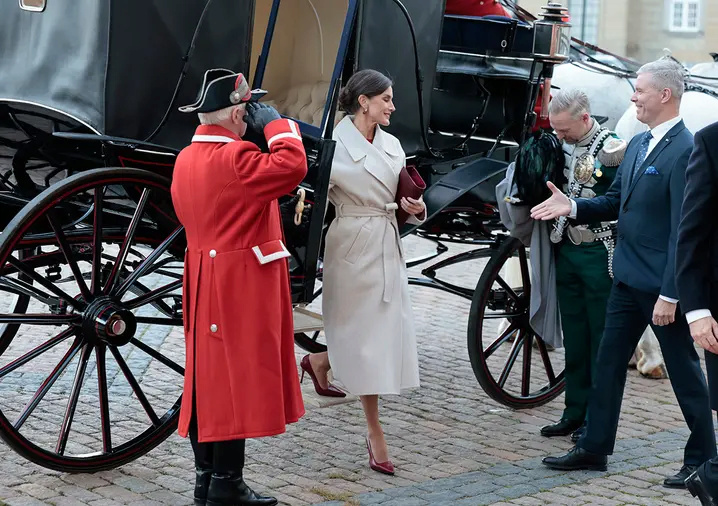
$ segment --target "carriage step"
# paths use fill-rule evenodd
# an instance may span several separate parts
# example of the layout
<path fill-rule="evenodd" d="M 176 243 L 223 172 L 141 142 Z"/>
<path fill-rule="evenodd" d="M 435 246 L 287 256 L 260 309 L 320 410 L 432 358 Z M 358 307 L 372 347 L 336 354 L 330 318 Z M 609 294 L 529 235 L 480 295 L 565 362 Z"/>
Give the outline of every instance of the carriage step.
<path fill-rule="evenodd" d="M 309 310 L 303 307 L 294 307 L 293 310 L 294 332 L 296 333 L 305 332 L 303 333 L 320 331 L 324 328 L 322 316 L 315 312 Z"/>

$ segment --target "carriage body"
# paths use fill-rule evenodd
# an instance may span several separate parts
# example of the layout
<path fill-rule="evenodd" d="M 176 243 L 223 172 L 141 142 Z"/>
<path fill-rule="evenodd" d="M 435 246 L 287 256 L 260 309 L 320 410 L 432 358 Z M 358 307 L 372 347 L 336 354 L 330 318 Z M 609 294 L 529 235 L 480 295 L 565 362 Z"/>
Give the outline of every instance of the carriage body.
<path fill-rule="evenodd" d="M 375 68 L 393 77 L 396 108 L 390 128 L 430 186 L 425 196 L 429 219 L 422 227 L 403 229 L 436 243 L 436 253 L 408 265 L 431 260 L 447 250 L 446 241 L 467 244 L 477 248 L 433 264 L 409 282 L 444 290 L 472 301 L 468 348 L 477 378 L 492 397 L 512 407 L 529 407 L 554 399 L 563 390 L 562 375 L 551 370 L 547 383 L 532 388 L 527 376 L 533 341 L 545 365 L 549 355 L 526 321 L 529 293 L 526 250 L 508 235 L 499 221 L 494 191 L 517 147 L 536 125 L 540 85 L 562 47 L 547 48 L 542 26 L 501 20 L 444 19 L 444 2 L 377 0 L 185 0 L 171 4 L 163 1 L 78 0 L 71 6 L 46 0 L 0 0 L 5 15 L 0 21 L 0 150 L 7 162 L 0 172 L 0 198 L 5 230 L 0 238 L 0 291 L 13 296 L 8 307 L 0 308 L 0 382 L 49 352 L 48 374 L 22 388 L 29 400 L 17 401 L 17 410 L 0 410 L 0 434 L 15 450 L 40 465 L 71 472 L 105 470 L 137 458 L 166 438 L 176 425 L 183 368 L 181 274 L 185 238 L 172 210 L 168 189 L 176 154 L 189 141 L 198 120 L 177 112 L 177 106 L 193 101 L 205 69 L 220 66 L 246 73 L 253 86 L 269 90 L 265 100 L 299 123 L 308 157 L 309 173 L 300 186 L 310 204 L 307 223 L 293 228 L 291 207 L 285 222 L 293 302 L 301 310 L 320 294 L 322 239 L 330 215 L 324 216 L 334 144 L 330 136 L 338 118 L 336 103 L 341 83 L 358 68 Z M 109 379 L 114 375 L 125 378 L 139 404 L 123 439 L 115 440 Z M 100 436 L 95 446 L 69 438 L 88 368 L 96 370 L 97 386 L 90 396 L 96 413 L 84 420 Z M 56 441 L 38 418 L 46 394 L 76 360 L 77 371 L 55 403 L 68 401 Z M 488 370 L 487 356 L 512 340 L 505 375 L 522 352 L 524 376 L 515 395 L 506 393 L 506 378 Z M 476 288 L 442 282 L 435 273 L 446 265 L 491 259 Z M 164 366 L 162 387 L 175 383 L 175 391 L 156 407 L 132 368 L 137 362 L 145 369 Z M 486 351 L 480 337 L 485 319 L 505 317 L 513 322 Z M 512 35 L 496 48 L 493 38 L 452 40 L 456 26 Z M 297 331 L 296 342 L 310 351 L 323 348 L 312 322 Z M 521 261 L 523 279 L 508 287 L 498 273 L 511 257 Z M 155 327 L 173 327 L 167 342 L 151 341 Z M 43 329 L 20 350 L 16 338 L 28 329 Z M 41 5 L 43 9 L 22 10 L 24 4 Z"/>

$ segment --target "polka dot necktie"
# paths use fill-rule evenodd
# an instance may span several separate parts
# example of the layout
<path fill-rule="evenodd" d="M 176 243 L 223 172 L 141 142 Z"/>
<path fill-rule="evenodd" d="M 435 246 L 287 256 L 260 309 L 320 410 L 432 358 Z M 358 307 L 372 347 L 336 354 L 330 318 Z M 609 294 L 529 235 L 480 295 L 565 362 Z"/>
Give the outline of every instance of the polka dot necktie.
<path fill-rule="evenodd" d="M 650 142 L 653 137 L 650 131 L 647 131 L 644 135 L 639 146 L 639 149 L 635 164 L 631 176 L 631 184 L 635 178 L 638 171 L 642 165 L 646 158 L 648 153 L 648 149 Z"/>

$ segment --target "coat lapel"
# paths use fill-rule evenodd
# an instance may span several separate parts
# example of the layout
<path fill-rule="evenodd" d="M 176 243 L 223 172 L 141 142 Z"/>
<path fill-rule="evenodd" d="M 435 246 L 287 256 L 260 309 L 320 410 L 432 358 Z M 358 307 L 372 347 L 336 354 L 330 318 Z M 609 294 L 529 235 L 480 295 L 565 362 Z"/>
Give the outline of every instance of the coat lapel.
<path fill-rule="evenodd" d="M 363 168 L 384 185 L 391 193 L 395 192 L 397 183 L 397 175 L 401 169 L 402 155 L 383 131 L 377 126 L 374 142 L 370 144 L 354 125 L 350 116 L 346 116 L 339 124 L 335 131 L 338 139 L 346 148 L 353 161 L 358 162 L 363 161 Z"/>
<path fill-rule="evenodd" d="M 645 159 L 640 168 L 638 168 L 629 188 L 626 199 L 627 201 L 639 180 L 643 175 L 648 167 L 652 165 L 665 148 L 671 144 L 673 137 L 685 128 L 682 120 L 671 128 L 654 148 Z M 636 159 L 639 150 L 637 149 L 632 157 L 633 163 L 631 167 L 632 169 L 635 164 Z"/>

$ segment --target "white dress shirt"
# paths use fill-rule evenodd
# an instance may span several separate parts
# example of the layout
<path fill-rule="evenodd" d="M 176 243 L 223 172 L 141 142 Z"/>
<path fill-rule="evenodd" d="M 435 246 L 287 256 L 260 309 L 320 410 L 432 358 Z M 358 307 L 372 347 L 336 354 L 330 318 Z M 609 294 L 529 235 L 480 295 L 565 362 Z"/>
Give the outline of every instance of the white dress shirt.
<path fill-rule="evenodd" d="M 652 137 L 649 143 L 646 156 L 646 159 L 651 152 L 663 139 L 670 130 L 682 120 L 681 116 L 677 116 L 658 125 L 650 130 Z M 687 313 L 686 317 L 689 323 L 705 316 L 710 316 L 710 311 L 701 309 L 701 310 L 692 311 Z M 569 218 L 575 219 L 577 214 L 577 205 L 574 199 L 571 199 L 571 211 L 569 215 Z M 659 298 L 666 301 L 675 304 L 679 300 L 660 295 Z M 703 313 L 707 311 L 707 315 Z"/>

